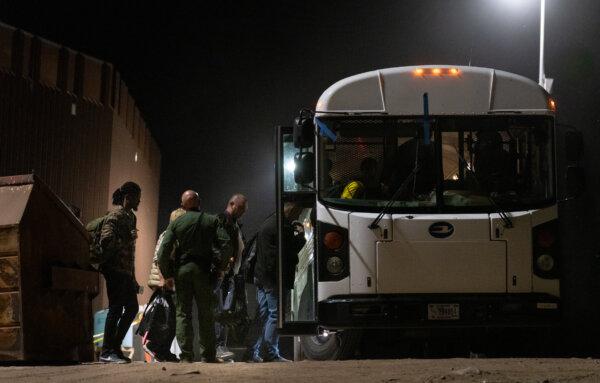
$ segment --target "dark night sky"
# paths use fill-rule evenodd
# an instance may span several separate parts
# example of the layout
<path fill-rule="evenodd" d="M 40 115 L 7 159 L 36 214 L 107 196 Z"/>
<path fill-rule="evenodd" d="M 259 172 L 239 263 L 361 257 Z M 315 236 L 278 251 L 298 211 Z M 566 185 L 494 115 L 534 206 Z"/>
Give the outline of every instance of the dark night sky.
<path fill-rule="evenodd" d="M 448 64 L 493 67 L 537 79 L 539 14 L 539 0 L 299 1 L 245 2 L 121 1 L 81 2 L 0 0 L 0 20 L 115 64 L 127 83 L 160 146 L 163 155 L 160 208 L 161 228 L 183 189 L 193 188 L 199 191 L 208 211 L 221 211 L 230 193 L 243 192 L 250 197 L 250 210 L 244 219 L 250 232 L 274 209 L 273 126 L 290 123 L 300 107 L 313 107 L 322 91 L 341 78 L 362 72 L 387 67 L 422 64 Z M 600 112 L 598 107 L 600 76 L 600 0 L 547 0 L 546 73 L 556 79 L 554 92 L 559 104 L 559 120 L 576 125 L 586 134 L 586 160 L 589 165 L 598 161 L 595 149 L 599 144 Z M 597 171 L 588 169 L 588 185 L 595 190 L 598 183 Z"/>

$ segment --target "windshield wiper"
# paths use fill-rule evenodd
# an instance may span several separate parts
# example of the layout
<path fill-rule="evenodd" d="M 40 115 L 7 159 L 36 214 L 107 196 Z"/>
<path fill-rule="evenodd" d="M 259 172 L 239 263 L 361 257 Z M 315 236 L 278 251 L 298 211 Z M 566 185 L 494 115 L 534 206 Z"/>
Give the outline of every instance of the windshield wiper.
<path fill-rule="evenodd" d="M 420 142 L 417 137 L 415 148 L 415 159 L 414 166 L 410 174 L 406 177 L 398 188 L 391 197 L 382 210 L 368 227 L 368 228 L 372 230 L 379 227 L 379 223 L 383 217 L 385 215 L 392 205 L 402 194 L 411 181 L 413 181 L 413 193 L 416 186 L 416 176 L 421 167 L 419 160 L 419 150 Z M 424 145 L 430 146 L 430 139 L 429 135 L 430 129 L 428 93 L 423 93 L 423 135 Z"/>
<path fill-rule="evenodd" d="M 372 230 L 379 227 L 379 223 L 383 217 L 388 211 L 392 205 L 403 193 L 419 171 L 420 169 L 420 164 L 417 162 L 414 167 L 410 174 L 406 177 L 402 183 L 395 192 L 390 198 L 382 210 L 378 215 L 368 227 L 368 228 Z"/>
<path fill-rule="evenodd" d="M 467 172 L 471 173 L 476 182 L 478 187 L 482 189 L 486 196 L 497 213 L 498 213 L 506 228 L 513 228 L 514 226 L 509 214 L 502 208 L 487 190 L 482 187 L 477 176 L 475 172 L 467 162 L 464 158 L 462 154 L 457 150 L 458 155 L 459 159 L 465 166 Z"/>

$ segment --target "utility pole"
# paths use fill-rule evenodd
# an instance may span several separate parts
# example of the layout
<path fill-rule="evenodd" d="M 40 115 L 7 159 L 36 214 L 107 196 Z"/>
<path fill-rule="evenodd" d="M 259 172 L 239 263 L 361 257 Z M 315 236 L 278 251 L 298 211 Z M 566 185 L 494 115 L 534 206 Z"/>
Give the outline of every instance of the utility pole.
<path fill-rule="evenodd" d="M 545 74 L 544 65 L 544 52 L 545 30 L 545 0 L 541 0 L 540 13 L 540 39 L 539 62 L 539 85 L 541 86 L 550 94 L 553 82 L 553 79 L 549 78 L 546 78 Z"/>

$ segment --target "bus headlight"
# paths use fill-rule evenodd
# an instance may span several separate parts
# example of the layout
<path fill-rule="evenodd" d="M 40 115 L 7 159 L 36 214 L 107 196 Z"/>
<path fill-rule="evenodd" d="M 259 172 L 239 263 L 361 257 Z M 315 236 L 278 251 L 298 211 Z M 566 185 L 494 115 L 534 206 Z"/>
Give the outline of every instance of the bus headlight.
<path fill-rule="evenodd" d="M 544 272 L 548 272 L 551 271 L 554 267 L 555 262 L 553 257 L 547 254 L 541 254 L 536 260 L 536 264 L 539 269 Z"/>
<path fill-rule="evenodd" d="M 336 256 L 332 256 L 327 260 L 326 267 L 328 272 L 333 275 L 337 275 L 343 272 L 344 268 L 344 263 L 340 257 Z"/>

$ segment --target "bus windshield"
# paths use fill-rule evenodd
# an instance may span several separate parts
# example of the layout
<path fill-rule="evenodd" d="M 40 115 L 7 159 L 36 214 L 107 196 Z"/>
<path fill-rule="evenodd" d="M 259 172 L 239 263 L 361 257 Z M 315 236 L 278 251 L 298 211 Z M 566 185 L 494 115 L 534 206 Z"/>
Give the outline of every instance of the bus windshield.
<path fill-rule="evenodd" d="M 423 121 L 419 118 L 360 118 L 346 117 L 320 118 L 337 136 L 335 141 L 325 137 L 319 138 L 319 196 L 322 203 L 350 210 L 378 211 L 396 194 L 391 211 L 484 211 L 525 209 L 552 203 L 555 197 L 552 118 L 545 116 L 502 116 L 432 117 L 428 137 L 424 137 Z"/>

